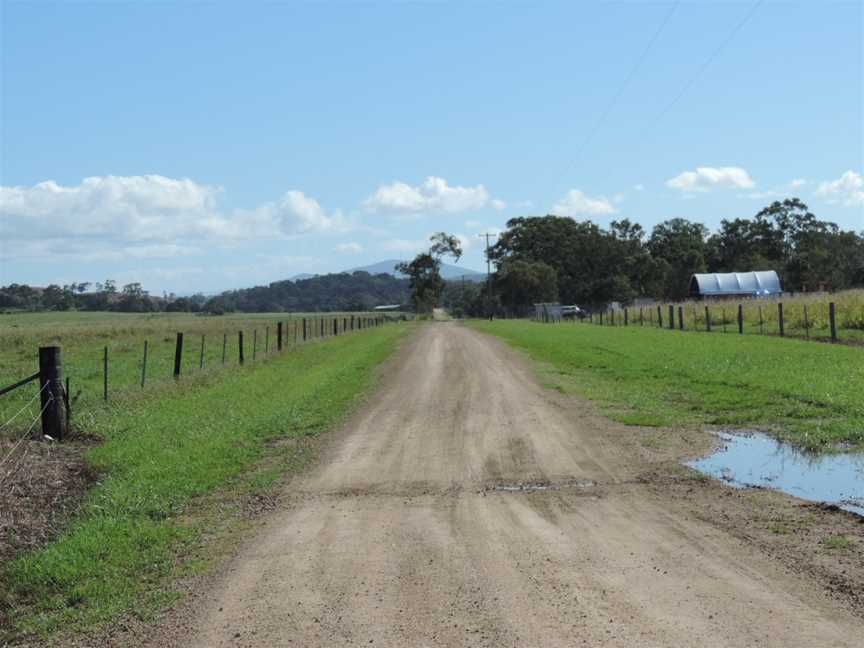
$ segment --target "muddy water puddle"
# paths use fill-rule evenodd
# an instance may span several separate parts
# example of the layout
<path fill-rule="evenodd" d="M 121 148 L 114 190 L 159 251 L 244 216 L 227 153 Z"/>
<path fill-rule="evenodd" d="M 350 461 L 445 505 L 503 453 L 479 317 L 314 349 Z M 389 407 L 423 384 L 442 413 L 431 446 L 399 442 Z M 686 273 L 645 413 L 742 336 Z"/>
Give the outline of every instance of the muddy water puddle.
<path fill-rule="evenodd" d="M 802 499 L 833 504 L 864 517 L 864 454 L 852 453 L 825 455 L 813 455 L 760 433 L 718 433 L 724 443 L 717 451 L 706 457 L 686 464 L 700 472 L 738 487 L 764 487 L 776 489 Z"/>

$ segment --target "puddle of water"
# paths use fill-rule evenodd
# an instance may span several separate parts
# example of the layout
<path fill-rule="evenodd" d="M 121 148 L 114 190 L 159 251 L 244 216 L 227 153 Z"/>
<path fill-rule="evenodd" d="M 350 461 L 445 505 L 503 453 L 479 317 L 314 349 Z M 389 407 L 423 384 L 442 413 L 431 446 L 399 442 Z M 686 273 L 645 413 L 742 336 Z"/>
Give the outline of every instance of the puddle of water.
<path fill-rule="evenodd" d="M 756 486 L 772 488 L 806 500 L 834 504 L 844 509 L 864 516 L 864 454 L 812 455 L 760 433 L 737 434 L 719 433 L 725 444 L 710 456 L 686 463 L 692 468 L 737 487 Z"/>

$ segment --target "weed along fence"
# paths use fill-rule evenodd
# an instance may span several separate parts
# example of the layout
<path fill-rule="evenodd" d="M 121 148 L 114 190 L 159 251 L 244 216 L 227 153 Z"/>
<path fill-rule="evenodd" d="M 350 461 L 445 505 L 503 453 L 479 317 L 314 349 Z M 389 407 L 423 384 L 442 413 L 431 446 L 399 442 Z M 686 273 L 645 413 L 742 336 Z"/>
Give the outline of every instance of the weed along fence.
<path fill-rule="evenodd" d="M 62 441 L 72 427 L 73 409 L 81 397 L 91 404 L 108 401 L 117 394 L 143 390 L 152 385 L 178 380 L 187 375 L 196 375 L 262 361 L 305 344 L 378 327 L 397 319 L 382 315 L 355 314 L 323 317 L 306 317 L 270 322 L 261 322 L 261 326 L 213 334 L 189 335 L 178 331 L 175 336 L 141 340 L 137 352 L 130 345 L 104 346 L 98 358 L 93 357 L 85 364 L 79 355 L 74 363 L 69 363 L 61 346 L 46 346 L 33 349 L 34 366 L 38 362 L 38 371 L 0 387 L 0 484 L 15 469 L 16 457 L 27 439 L 34 437 L 38 428 L 49 440 Z"/>
<path fill-rule="evenodd" d="M 809 340 L 851 344 L 864 344 L 864 295 L 854 294 L 848 297 L 838 296 L 837 300 L 818 301 L 811 298 L 791 298 L 784 300 L 755 299 L 746 301 L 692 302 L 621 308 L 592 312 L 583 321 L 594 325 L 611 326 L 635 326 L 719 333 L 771 335 Z M 552 317 L 552 322 L 561 320 Z"/>

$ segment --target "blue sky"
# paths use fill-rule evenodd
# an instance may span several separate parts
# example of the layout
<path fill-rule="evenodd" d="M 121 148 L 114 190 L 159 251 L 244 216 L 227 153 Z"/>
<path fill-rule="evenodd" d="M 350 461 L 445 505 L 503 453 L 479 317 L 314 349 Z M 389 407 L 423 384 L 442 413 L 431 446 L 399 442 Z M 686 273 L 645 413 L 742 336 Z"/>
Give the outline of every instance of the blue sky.
<path fill-rule="evenodd" d="M 209 291 L 264 283 L 300 273 L 336 271 L 383 259 L 412 256 L 430 233 L 441 230 L 459 234 L 468 246 L 461 265 L 484 268 L 480 232 L 501 230 L 510 217 L 554 212 L 601 223 L 627 217 L 649 227 L 671 217 L 685 217 L 715 228 L 723 218 L 748 217 L 776 198 L 799 195 L 820 218 L 864 231 L 864 5 L 860 2 L 330 2 L 310 3 L 2 3 L 0 103 L 0 282 L 141 281 L 150 291 Z"/>

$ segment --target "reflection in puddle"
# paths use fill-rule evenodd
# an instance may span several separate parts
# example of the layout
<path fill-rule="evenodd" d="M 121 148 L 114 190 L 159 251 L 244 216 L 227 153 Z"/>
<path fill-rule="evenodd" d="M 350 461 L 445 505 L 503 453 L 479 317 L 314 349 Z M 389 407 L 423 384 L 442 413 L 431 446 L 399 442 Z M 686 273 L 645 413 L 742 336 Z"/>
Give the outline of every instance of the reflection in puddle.
<path fill-rule="evenodd" d="M 719 433 L 725 444 L 708 457 L 686 463 L 692 468 L 738 487 L 757 486 L 773 488 L 803 499 L 834 504 L 860 515 L 864 515 L 864 454 L 812 455 L 760 433 L 740 434 Z"/>

